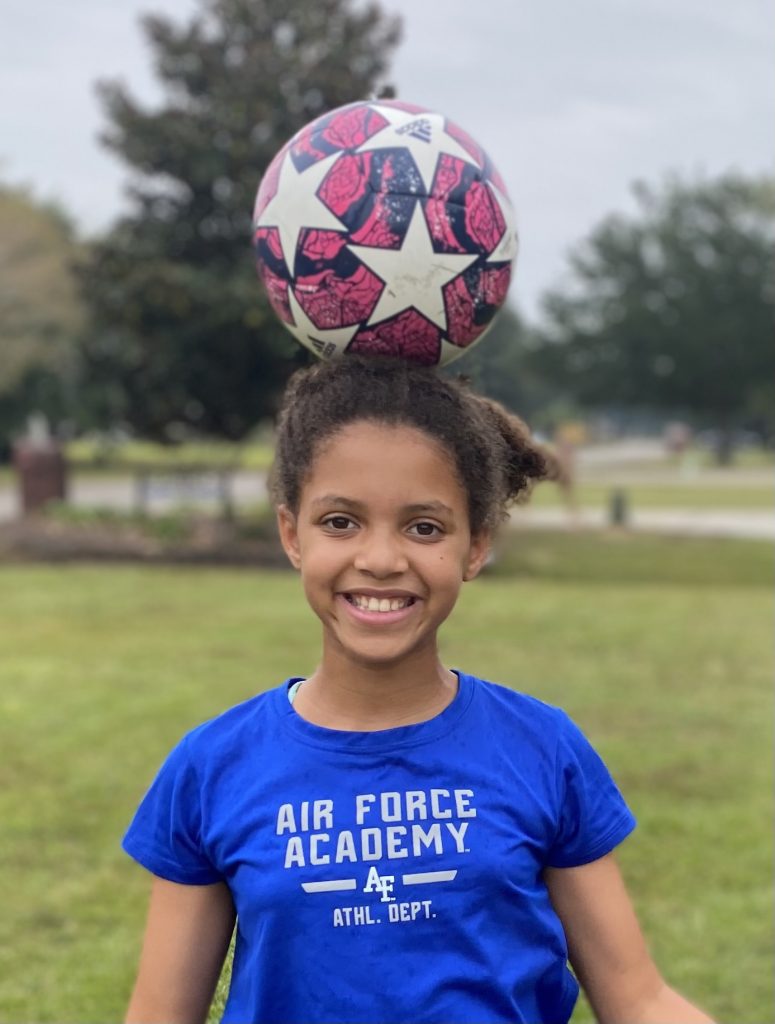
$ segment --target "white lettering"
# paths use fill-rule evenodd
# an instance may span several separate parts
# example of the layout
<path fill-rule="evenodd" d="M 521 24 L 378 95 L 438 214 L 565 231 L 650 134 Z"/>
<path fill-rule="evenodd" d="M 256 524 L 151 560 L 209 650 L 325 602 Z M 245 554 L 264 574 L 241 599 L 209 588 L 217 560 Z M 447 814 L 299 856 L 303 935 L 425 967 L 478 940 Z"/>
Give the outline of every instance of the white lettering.
<path fill-rule="evenodd" d="M 421 791 L 409 791 L 405 794 L 406 802 L 407 820 L 413 821 L 416 817 L 421 820 L 427 819 L 427 814 L 425 793 Z"/>
<path fill-rule="evenodd" d="M 311 828 L 316 831 L 320 831 L 326 828 L 333 829 L 333 801 L 326 799 L 312 802 L 304 801 L 299 805 L 299 822 L 297 826 L 293 804 L 284 804 L 279 808 L 276 831 L 279 836 L 285 832 L 307 832 Z"/>
<path fill-rule="evenodd" d="M 374 860 L 378 860 L 382 858 L 382 836 L 380 828 L 369 828 L 361 830 L 361 847 L 362 859 L 365 861 Z"/>
<path fill-rule="evenodd" d="M 286 852 L 284 867 L 288 868 L 294 865 L 302 867 L 305 866 L 305 861 L 301 837 L 297 836 L 293 836 L 288 841 Z"/>
<path fill-rule="evenodd" d="M 449 790 L 445 789 L 431 789 L 431 804 L 433 817 L 439 819 L 452 818 L 452 813 L 451 809 L 442 809 L 439 803 L 440 796 L 449 797 Z"/>
<path fill-rule="evenodd" d="M 436 854 L 442 854 L 442 845 L 441 826 L 437 823 L 433 823 L 426 832 L 421 825 L 412 825 L 412 836 L 413 852 L 414 856 L 420 856 L 423 847 L 430 848 L 433 844 Z"/>
<path fill-rule="evenodd" d="M 391 923 L 412 921 L 420 917 L 428 919 L 432 916 L 430 908 L 432 904 L 432 900 L 425 900 L 391 904 L 388 908 L 388 919 Z"/>
<path fill-rule="evenodd" d="M 276 834 L 281 835 L 285 831 L 293 832 L 297 831 L 295 823 L 294 813 L 292 804 L 283 804 L 278 811 Z"/>
<path fill-rule="evenodd" d="M 445 822 L 446 826 L 455 841 L 458 853 L 465 853 L 464 838 L 469 824 L 467 821 L 457 826 L 451 822 Z"/>
<path fill-rule="evenodd" d="M 397 792 L 381 793 L 381 817 L 383 822 L 391 822 L 400 821 L 401 817 L 401 794 Z"/>
<path fill-rule="evenodd" d="M 386 875 L 380 876 L 377 868 L 373 867 L 369 869 L 366 883 L 363 889 L 364 892 L 370 892 L 379 891 L 381 894 L 381 902 L 393 902 L 395 898 L 390 895 L 394 887 L 395 876 L 391 875 Z"/>
<path fill-rule="evenodd" d="M 457 816 L 461 818 L 476 817 L 476 809 L 468 807 L 469 799 L 473 798 L 474 794 L 472 790 L 464 789 L 454 790 L 455 796 L 456 808 Z"/>
<path fill-rule="evenodd" d="M 339 833 L 335 858 L 336 863 L 342 863 L 345 859 L 353 862 L 357 862 L 357 855 L 352 834 L 349 830 L 345 830 Z"/>
<path fill-rule="evenodd" d="M 407 835 L 407 828 L 404 826 L 389 826 L 386 830 L 386 837 L 387 855 L 388 859 L 398 859 L 408 857 L 408 850 L 401 845 L 401 837 Z"/>
<path fill-rule="evenodd" d="M 322 865 L 330 863 L 330 855 L 326 854 L 320 855 L 318 848 L 320 843 L 329 841 L 330 837 L 328 833 L 319 833 L 310 835 L 310 863 L 314 865 Z"/>
<path fill-rule="evenodd" d="M 347 907 L 335 908 L 333 912 L 333 927 L 339 927 L 353 925 L 373 925 L 379 923 L 372 916 L 370 907 Z"/>
<path fill-rule="evenodd" d="M 315 831 L 319 831 L 333 828 L 333 801 L 329 799 L 314 801 L 313 810 L 313 827 Z"/>
<path fill-rule="evenodd" d="M 371 811 L 371 804 L 375 803 L 376 797 L 372 794 L 358 794 L 356 797 L 356 823 L 361 826 L 364 822 L 365 815 Z"/>

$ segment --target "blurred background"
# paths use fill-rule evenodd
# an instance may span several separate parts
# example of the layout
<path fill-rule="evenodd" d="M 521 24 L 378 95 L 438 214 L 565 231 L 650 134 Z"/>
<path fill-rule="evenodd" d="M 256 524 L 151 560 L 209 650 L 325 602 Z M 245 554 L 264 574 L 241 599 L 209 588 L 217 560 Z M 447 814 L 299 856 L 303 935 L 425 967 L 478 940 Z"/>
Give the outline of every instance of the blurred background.
<path fill-rule="evenodd" d="M 451 367 L 523 417 L 564 463 L 564 483 L 541 485 L 504 531 L 487 575 L 468 588 L 444 657 L 566 707 L 605 756 L 642 824 L 621 857 L 653 950 L 670 981 L 720 1019 L 757 1024 L 773 1018 L 771 918 L 771 560 L 775 410 L 772 399 L 775 202 L 771 4 L 589 0 L 587 4 L 384 0 L 379 5 L 336 0 L 71 0 L 5 0 L 0 38 L 0 643 L 1 856 L 10 889 L 0 929 L 0 1020 L 97 1021 L 120 1017 L 135 970 L 146 882 L 117 851 L 119 834 L 165 752 L 186 728 L 290 674 L 312 671 L 317 643 L 294 579 L 284 569 L 265 495 L 274 417 L 285 380 L 308 356 L 278 324 L 257 281 L 250 248 L 252 204 L 260 178 L 278 147 L 311 118 L 353 99 L 391 95 L 444 113 L 476 136 L 501 172 L 517 211 L 521 250 L 508 304 L 484 342 Z M 573 1021 L 592 1019 L 582 999 Z"/>

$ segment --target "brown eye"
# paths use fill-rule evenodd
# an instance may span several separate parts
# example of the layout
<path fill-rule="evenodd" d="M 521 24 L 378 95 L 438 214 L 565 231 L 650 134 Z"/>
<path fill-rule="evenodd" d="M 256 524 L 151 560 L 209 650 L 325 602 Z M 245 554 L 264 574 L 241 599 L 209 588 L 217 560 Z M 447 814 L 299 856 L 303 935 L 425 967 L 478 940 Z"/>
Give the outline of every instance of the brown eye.
<path fill-rule="evenodd" d="M 336 531 L 346 531 L 353 522 L 349 517 L 341 515 L 334 515 L 336 516 L 331 516 L 324 520 L 324 525 L 330 527 Z"/>
<path fill-rule="evenodd" d="M 420 522 L 413 525 L 412 529 L 416 530 L 417 534 L 422 537 L 433 537 L 442 532 L 440 528 L 436 524 L 429 522 Z"/>

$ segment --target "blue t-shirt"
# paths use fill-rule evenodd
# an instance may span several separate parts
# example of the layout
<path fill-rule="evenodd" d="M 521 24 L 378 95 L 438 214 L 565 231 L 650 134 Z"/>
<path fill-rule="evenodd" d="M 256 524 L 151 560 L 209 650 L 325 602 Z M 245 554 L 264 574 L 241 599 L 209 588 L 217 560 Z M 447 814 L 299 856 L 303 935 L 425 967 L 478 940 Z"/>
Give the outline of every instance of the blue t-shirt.
<path fill-rule="evenodd" d="M 578 995 L 578 984 L 568 968 L 566 939 L 541 875 L 544 866 L 577 866 L 607 854 L 635 827 L 635 820 L 600 757 L 564 711 L 524 694 L 460 673 L 455 701 L 431 721 L 377 732 L 341 732 L 309 724 L 290 705 L 287 693 L 291 680 L 230 710 L 190 732 L 172 751 L 140 806 L 123 842 L 126 851 L 154 874 L 180 884 L 227 882 L 239 916 L 232 982 L 223 1021 L 238 1024 L 368 1024 L 404 1022 L 566 1024 Z"/>

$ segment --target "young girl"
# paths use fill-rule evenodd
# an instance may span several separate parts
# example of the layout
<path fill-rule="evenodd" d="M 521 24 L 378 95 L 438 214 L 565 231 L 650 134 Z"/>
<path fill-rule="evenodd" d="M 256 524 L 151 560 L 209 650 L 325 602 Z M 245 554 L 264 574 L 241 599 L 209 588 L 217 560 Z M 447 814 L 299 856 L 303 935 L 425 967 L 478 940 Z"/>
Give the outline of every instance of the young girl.
<path fill-rule="evenodd" d="M 144 799 L 124 840 L 124 848 L 155 876 L 140 969 L 127 1017 L 130 1024 L 204 1022 L 236 920 L 236 947 L 225 1021 L 246 1024 L 435 1022 L 561 1024 L 570 1018 L 581 982 L 599 1021 L 609 1024 L 686 1024 L 710 1020 L 665 984 L 650 958 L 612 853 L 636 823 L 599 756 L 564 712 L 529 696 L 441 665 L 436 632 L 454 608 L 462 583 L 478 575 L 507 504 L 547 474 L 547 462 L 518 419 L 459 385 L 399 361 L 348 357 L 296 373 L 288 389 L 280 420 L 272 487 L 282 544 L 322 625 L 322 651 L 312 676 L 290 679 L 191 731 L 172 752 Z"/>

